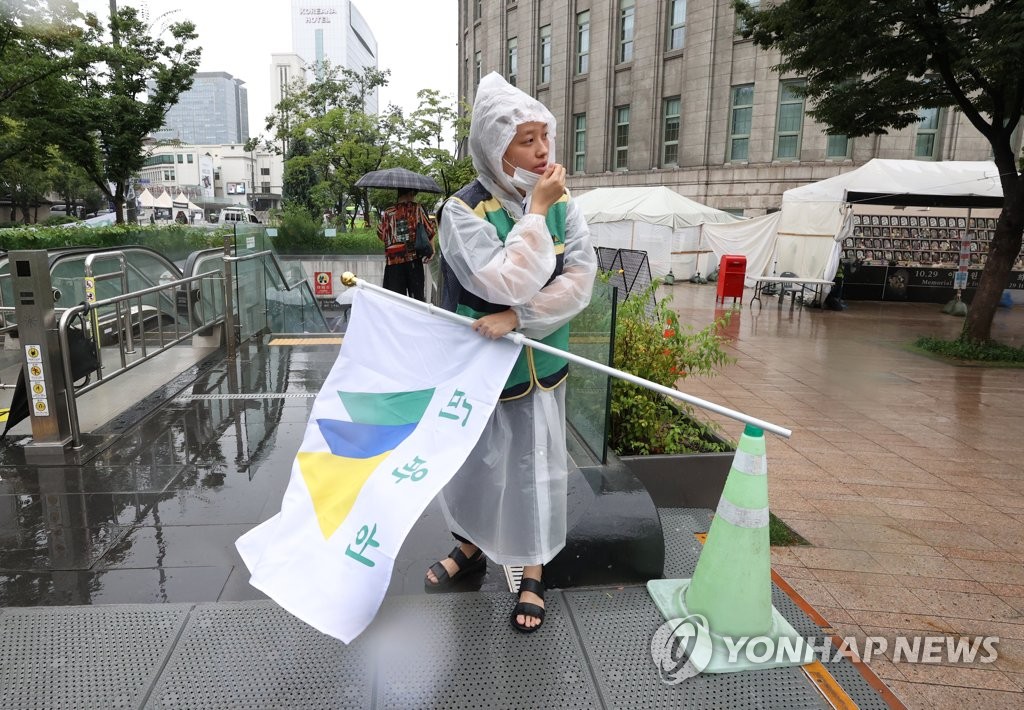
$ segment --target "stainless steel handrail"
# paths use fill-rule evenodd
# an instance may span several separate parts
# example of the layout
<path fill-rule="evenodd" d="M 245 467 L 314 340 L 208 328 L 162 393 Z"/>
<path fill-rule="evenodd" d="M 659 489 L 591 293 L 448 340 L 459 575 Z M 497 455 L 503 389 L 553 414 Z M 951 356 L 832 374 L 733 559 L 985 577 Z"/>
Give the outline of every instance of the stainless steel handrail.
<path fill-rule="evenodd" d="M 66 385 L 64 394 L 69 416 L 72 441 L 71 446 L 81 448 L 81 432 L 76 400 L 79 395 L 83 395 L 107 381 L 136 367 L 210 326 L 223 320 L 223 316 L 201 323 L 196 327 L 164 345 L 161 337 L 161 347 L 150 352 L 145 351 L 141 357 L 129 363 L 125 362 L 122 368 L 103 378 L 75 390 L 70 357 L 68 334 L 71 321 L 78 316 L 101 307 L 113 305 L 118 313 L 118 322 L 120 322 L 120 303 L 138 298 L 141 308 L 141 298 L 146 295 L 163 291 L 177 292 L 179 286 L 185 286 L 186 298 L 190 326 L 193 297 L 193 292 L 189 285 L 207 278 L 220 278 L 224 275 L 218 271 L 210 271 L 99 301 L 77 305 L 64 311 L 59 321 L 58 334 L 65 381 Z M 93 337 L 98 354 L 100 347 L 98 330 L 94 330 Z"/>

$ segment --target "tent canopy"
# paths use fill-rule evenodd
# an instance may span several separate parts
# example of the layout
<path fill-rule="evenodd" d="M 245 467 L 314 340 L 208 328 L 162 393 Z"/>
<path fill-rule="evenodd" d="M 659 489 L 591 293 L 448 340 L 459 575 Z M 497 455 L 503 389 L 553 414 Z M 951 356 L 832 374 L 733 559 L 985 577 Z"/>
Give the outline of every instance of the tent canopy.
<path fill-rule="evenodd" d="M 846 204 L 857 201 L 879 205 L 914 204 L 911 198 L 922 197 L 966 206 L 972 203 L 996 205 L 1001 203 L 1002 193 L 997 170 L 993 162 L 951 161 L 934 162 L 907 160 L 873 159 L 855 170 L 811 184 L 787 190 L 784 194 L 773 263 L 777 272 L 790 271 L 805 276 L 832 279 L 838 267 L 842 229 L 848 215 Z"/>
<path fill-rule="evenodd" d="M 192 202 L 189 197 L 180 191 L 173 201 L 175 208 L 181 209 L 182 204 L 191 212 L 201 212 L 204 210 Z"/>
<path fill-rule="evenodd" d="M 587 221 L 596 246 L 641 250 L 647 252 L 653 277 L 663 277 L 670 271 L 680 277 L 686 277 L 700 270 L 700 256 L 707 253 L 706 245 L 701 244 L 701 232 L 705 224 L 727 224 L 744 221 L 726 212 L 697 203 L 664 186 L 639 187 L 597 188 L 574 199 Z"/>
<path fill-rule="evenodd" d="M 695 202 L 664 186 L 646 187 L 618 187 L 594 189 L 574 199 L 583 212 L 589 224 L 626 221 L 635 221 L 669 227 L 673 231 L 706 223 L 731 223 L 742 219 L 723 211 Z"/>

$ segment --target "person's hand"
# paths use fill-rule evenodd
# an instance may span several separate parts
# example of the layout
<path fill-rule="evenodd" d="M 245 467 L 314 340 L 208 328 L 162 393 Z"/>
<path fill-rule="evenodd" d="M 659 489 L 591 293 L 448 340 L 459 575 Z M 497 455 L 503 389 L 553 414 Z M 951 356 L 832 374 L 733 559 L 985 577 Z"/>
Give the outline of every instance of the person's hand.
<path fill-rule="evenodd" d="M 428 264 L 432 261 L 432 257 L 423 257 L 421 260 L 423 264 Z"/>
<path fill-rule="evenodd" d="M 496 313 L 487 315 L 480 318 L 473 323 L 472 329 L 484 336 L 493 339 L 498 339 L 515 329 L 518 324 L 518 317 L 512 309 Z"/>
<path fill-rule="evenodd" d="M 550 163 L 532 192 L 530 212 L 534 214 L 546 215 L 549 208 L 562 197 L 565 191 L 565 168 L 560 163 Z"/>

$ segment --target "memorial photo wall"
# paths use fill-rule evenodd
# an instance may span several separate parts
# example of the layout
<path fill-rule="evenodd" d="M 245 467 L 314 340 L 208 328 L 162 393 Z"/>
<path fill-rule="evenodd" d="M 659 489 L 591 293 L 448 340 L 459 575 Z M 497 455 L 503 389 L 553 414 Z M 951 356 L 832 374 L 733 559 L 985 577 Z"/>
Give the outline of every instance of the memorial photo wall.
<path fill-rule="evenodd" d="M 842 248 L 842 258 L 859 261 L 867 265 L 958 267 L 962 240 L 968 240 L 970 267 L 980 269 L 987 259 L 988 247 L 995 234 L 998 210 L 904 208 L 886 208 L 855 206 L 854 215 L 853 235 L 845 239 Z M 1024 268 L 1024 248 L 1015 261 L 1014 269 Z"/>

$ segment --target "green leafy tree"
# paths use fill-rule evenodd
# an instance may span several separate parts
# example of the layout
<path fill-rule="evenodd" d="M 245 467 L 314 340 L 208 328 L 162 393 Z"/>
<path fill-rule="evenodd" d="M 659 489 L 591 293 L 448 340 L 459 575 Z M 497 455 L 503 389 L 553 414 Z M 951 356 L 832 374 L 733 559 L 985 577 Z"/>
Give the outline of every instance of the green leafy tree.
<path fill-rule="evenodd" d="M 0 169 L 0 195 L 7 196 L 11 204 L 11 221 L 15 221 L 16 210 L 21 210 L 21 221 L 27 224 L 36 222 L 36 210 L 45 200 L 50 184 L 50 177 L 46 169 L 35 162 L 24 161 L 14 158 L 9 158 Z"/>
<path fill-rule="evenodd" d="M 84 98 L 64 118 L 65 133 L 60 142 L 62 151 L 79 165 L 94 183 L 115 206 L 118 224 L 125 221 L 125 204 L 130 177 L 141 170 L 145 157 L 143 146 L 146 137 L 161 128 L 167 111 L 190 86 L 200 58 L 201 49 L 193 44 L 197 37 L 193 23 L 185 21 L 169 24 L 161 34 L 155 34 L 142 20 L 134 8 L 126 6 L 118 10 L 109 20 L 110 44 L 103 47 L 103 62 L 90 68 L 83 87 Z"/>
<path fill-rule="evenodd" d="M 267 121 L 276 142 L 289 144 L 291 157 L 286 159 L 285 173 L 289 180 L 289 199 L 300 204 L 312 204 L 319 213 L 329 212 L 345 214 L 345 206 L 351 202 L 361 205 L 366 212 L 369 208 L 367 191 L 354 185 L 364 173 L 379 169 L 397 144 L 405 129 L 400 112 L 392 106 L 382 114 L 371 115 L 364 112 L 365 99 L 370 92 L 387 84 L 389 72 L 367 67 L 361 72 L 333 67 L 326 63 L 318 66 L 317 79 L 299 91 L 293 91 L 279 103 Z M 311 176 L 315 176 L 315 184 L 308 184 Z"/>
<path fill-rule="evenodd" d="M 735 4 L 745 23 L 744 36 L 750 36 L 758 46 L 779 50 L 782 59 L 775 70 L 807 77 L 806 94 L 815 102 L 809 113 L 835 133 L 858 136 L 882 133 L 916 124 L 920 108 L 957 108 L 990 144 L 1003 192 L 1003 206 L 989 253 L 960 338 L 968 342 L 988 342 L 995 310 L 1021 245 L 1024 228 L 1024 181 L 1010 143 L 1024 111 L 1024 15 L 1020 0 L 886 0 L 788 0 L 756 11 L 741 0 Z"/>
<path fill-rule="evenodd" d="M 285 209 L 299 208 L 305 211 L 311 217 L 319 212 L 319 208 L 312 200 L 312 192 L 318 181 L 317 173 L 310 158 L 310 150 L 307 139 L 303 136 L 297 136 L 288 142 L 288 151 L 284 157 L 283 194 L 283 201 Z"/>
<path fill-rule="evenodd" d="M 57 0 L 0 0 L 0 165 L 12 157 L 41 169 L 49 159 L 49 146 L 57 142 L 64 132 L 64 115 L 80 99 L 82 82 L 89 67 L 99 56 L 95 18 L 84 18 L 74 3 Z"/>
<path fill-rule="evenodd" d="M 66 214 L 72 216 L 80 216 L 75 211 L 76 205 L 81 205 L 86 213 L 94 212 L 105 203 L 105 199 L 99 191 L 93 182 L 81 168 L 65 159 L 55 147 L 51 147 L 52 159 L 48 167 L 47 172 L 51 190 L 61 197 L 66 207 Z"/>
<path fill-rule="evenodd" d="M 449 196 L 475 177 L 471 159 L 467 156 L 459 158 L 460 149 L 468 137 L 470 118 L 469 108 L 461 115 L 440 92 L 432 89 L 423 89 L 416 93 L 420 103 L 416 110 L 411 113 L 408 119 L 408 134 L 409 144 L 427 174 L 431 175 L 444 190 L 444 195 Z"/>

